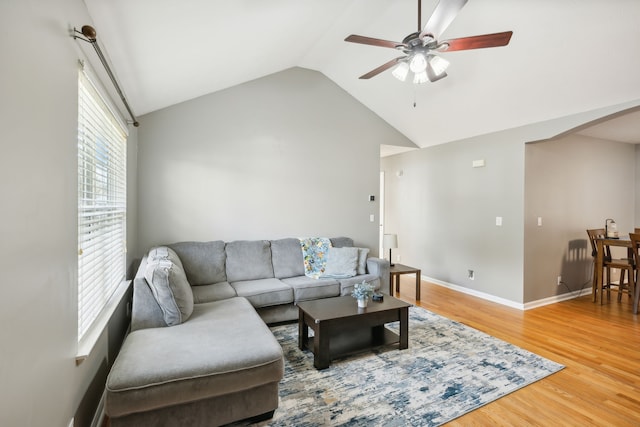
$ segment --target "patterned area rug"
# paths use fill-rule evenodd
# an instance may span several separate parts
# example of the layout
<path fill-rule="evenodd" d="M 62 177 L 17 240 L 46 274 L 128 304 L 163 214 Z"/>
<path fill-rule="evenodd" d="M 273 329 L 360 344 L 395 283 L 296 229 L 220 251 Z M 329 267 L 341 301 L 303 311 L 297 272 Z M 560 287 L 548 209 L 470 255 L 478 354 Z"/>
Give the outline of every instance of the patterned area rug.
<path fill-rule="evenodd" d="M 438 426 L 560 370 L 563 366 L 459 323 L 417 307 L 411 307 L 409 319 L 409 349 L 400 351 L 393 346 L 333 361 L 329 369 L 318 371 L 313 366 L 312 352 L 298 350 L 296 324 L 273 327 L 272 331 L 282 345 L 285 356 L 285 374 L 280 386 L 280 405 L 272 419 L 254 426 Z M 386 326 L 397 332 L 398 323 Z"/>

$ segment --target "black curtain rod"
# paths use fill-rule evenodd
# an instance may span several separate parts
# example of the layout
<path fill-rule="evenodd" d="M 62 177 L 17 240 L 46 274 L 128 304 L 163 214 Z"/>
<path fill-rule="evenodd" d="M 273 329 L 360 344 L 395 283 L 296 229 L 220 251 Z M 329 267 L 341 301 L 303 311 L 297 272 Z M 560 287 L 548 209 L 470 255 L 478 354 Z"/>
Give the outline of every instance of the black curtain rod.
<path fill-rule="evenodd" d="M 94 28 L 88 25 L 86 25 L 81 28 L 81 32 L 74 28 L 74 39 L 79 39 L 89 43 L 92 45 L 105 69 L 115 88 L 131 117 L 133 121 L 133 126 L 138 127 L 139 123 L 133 113 L 108 64 L 97 42 L 97 34 Z M 83 38 L 75 34 L 82 34 Z"/>

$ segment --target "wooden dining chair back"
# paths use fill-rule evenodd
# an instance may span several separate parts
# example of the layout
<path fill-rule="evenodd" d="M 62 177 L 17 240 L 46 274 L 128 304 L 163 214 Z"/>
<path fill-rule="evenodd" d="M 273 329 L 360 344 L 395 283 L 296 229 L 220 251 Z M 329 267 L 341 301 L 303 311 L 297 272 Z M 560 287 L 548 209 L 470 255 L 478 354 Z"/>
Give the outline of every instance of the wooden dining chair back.
<path fill-rule="evenodd" d="M 603 271 L 599 272 L 602 274 L 602 290 L 598 296 L 597 281 L 596 260 L 598 256 L 596 239 L 605 237 L 605 229 L 588 229 L 587 231 L 591 245 L 594 269 L 592 283 L 592 299 L 595 303 L 597 297 L 599 297 L 602 304 L 604 290 L 607 290 L 607 298 L 610 298 L 610 293 L 612 286 L 618 289 L 618 301 L 621 301 L 622 293 L 625 292 L 631 293 L 635 286 L 635 271 L 636 271 L 634 259 L 631 255 L 627 258 L 613 258 L 608 244 L 603 246 Z M 611 268 L 620 269 L 620 275 L 617 283 L 613 282 L 611 275 Z M 625 276 L 627 277 L 626 283 Z"/>
<path fill-rule="evenodd" d="M 639 230 L 634 233 L 630 233 L 629 236 L 631 241 L 632 249 L 633 256 L 636 267 L 640 265 L 640 230 Z M 640 292 L 640 287 L 638 284 L 638 277 L 637 272 L 638 268 L 636 268 L 636 280 L 634 284 L 636 288 L 628 290 L 630 295 L 633 293 L 633 313 L 636 314 L 638 313 L 638 295 Z"/>
<path fill-rule="evenodd" d="M 595 239 L 604 237 L 605 233 L 605 228 L 599 229 L 586 229 L 588 235 L 592 250 L 593 266 L 592 289 L 592 299 L 594 303 L 598 297 L 597 280 L 597 266 L 596 262 L 597 258 L 597 245 Z M 604 275 L 602 280 L 603 288 L 605 288 L 605 284 Z M 603 263 L 603 270 L 606 270 L 606 265 L 605 267 Z M 599 273 L 604 274 L 604 271 Z M 608 273 L 606 276 L 609 277 Z"/>

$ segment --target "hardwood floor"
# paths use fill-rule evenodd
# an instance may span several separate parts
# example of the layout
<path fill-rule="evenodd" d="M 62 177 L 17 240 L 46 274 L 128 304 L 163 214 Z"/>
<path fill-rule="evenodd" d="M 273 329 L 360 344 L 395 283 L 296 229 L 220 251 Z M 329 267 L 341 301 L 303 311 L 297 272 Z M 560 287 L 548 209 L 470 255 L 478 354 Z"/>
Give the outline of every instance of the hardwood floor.
<path fill-rule="evenodd" d="M 563 370 L 448 423 L 451 426 L 640 426 L 640 326 L 638 316 L 632 314 L 632 303 L 625 294 L 621 303 L 617 302 L 617 294 L 612 291 L 611 300 L 602 305 L 592 303 L 590 295 L 526 311 L 517 310 L 422 281 L 421 286 L 421 300 L 417 305 L 482 331 L 566 366 Z M 415 277 L 402 276 L 400 298 L 415 305 Z"/>

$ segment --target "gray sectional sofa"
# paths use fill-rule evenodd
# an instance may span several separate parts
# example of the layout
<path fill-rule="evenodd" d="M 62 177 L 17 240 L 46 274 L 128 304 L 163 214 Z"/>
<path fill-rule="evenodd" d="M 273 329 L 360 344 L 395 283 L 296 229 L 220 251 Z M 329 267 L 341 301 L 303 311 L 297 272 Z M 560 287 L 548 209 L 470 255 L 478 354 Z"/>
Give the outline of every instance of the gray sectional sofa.
<path fill-rule="evenodd" d="M 332 238 L 326 267 L 327 277 L 310 278 L 299 238 L 226 242 L 184 242 L 153 248 L 143 259 L 134 280 L 131 330 L 107 378 L 105 410 L 113 427 L 132 426 L 215 426 L 250 418 L 270 418 L 278 405 L 278 384 L 284 373 L 283 351 L 266 324 L 298 320 L 297 302 L 350 294 L 355 284 L 367 281 L 385 293 L 389 288 L 389 261 L 367 256 L 368 249 L 354 248 L 352 238 Z M 354 253 L 358 260 L 353 264 Z"/>

